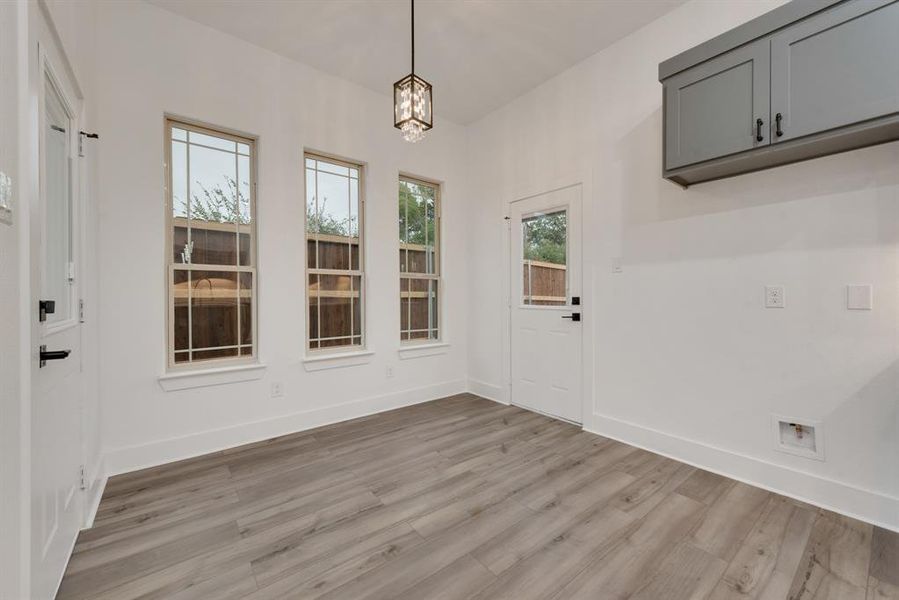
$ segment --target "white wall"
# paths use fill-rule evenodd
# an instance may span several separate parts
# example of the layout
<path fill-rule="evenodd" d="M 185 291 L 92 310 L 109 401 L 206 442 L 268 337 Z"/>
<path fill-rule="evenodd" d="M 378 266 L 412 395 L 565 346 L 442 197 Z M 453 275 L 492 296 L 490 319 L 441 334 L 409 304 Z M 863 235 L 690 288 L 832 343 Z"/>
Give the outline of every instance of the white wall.
<path fill-rule="evenodd" d="M 100 234 L 101 394 L 103 401 L 103 438 L 111 474 L 464 390 L 466 373 L 466 309 L 467 305 L 465 131 L 443 121 L 424 142 L 414 146 L 403 142 L 391 123 L 391 97 L 368 91 L 144 3 L 128 1 L 99 5 L 97 48 L 101 182 Z M 258 188 L 259 349 L 267 370 L 261 380 L 164 393 L 156 379 L 165 369 L 165 220 L 163 183 L 163 117 L 165 112 L 259 135 Z M 303 363 L 305 331 L 302 151 L 305 147 L 367 162 L 366 204 L 367 322 L 368 347 L 376 352 L 369 364 L 307 373 Z M 396 226 L 397 177 L 400 171 L 443 181 L 444 332 L 450 347 L 441 355 L 399 361 L 398 268 Z M 282 381 L 284 398 L 270 398 L 270 385 Z M 386 378 L 386 365 L 393 365 L 394 378 Z"/>
<path fill-rule="evenodd" d="M 27 218 L 21 207 L 28 205 L 22 198 L 20 129 L 23 118 L 23 96 L 26 85 L 25 52 L 27 8 L 24 2 L 0 2 L 0 80 L 6 84 L 0 87 L 0 170 L 13 179 L 13 224 L 0 223 L 0 303 L 7 317 L 0 321 L 0 483 L 0 599 L 9 600 L 26 597 L 28 592 L 29 520 L 29 442 L 28 383 L 27 376 L 30 366 L 23 341 L 29 337 L 30 329 L 25 303 L 28 296 L 27 241 Z"/>
<path fill-rule="evenodd" d="M 657 63 L 775 7 L 779 2 L 694 0 L 583 62 L 471 126 L 469 145 L 472 194 L 470 198 L 469 371 L 473 389 L 505 399 L 507 386 L 502 332 L 495 324 L 507 322 L 502 281 L 507 269 L 503 215 L 509 201 L 576 181 L 584 182 L 585 294 L 590 296 L 584 327 L 593 344 L 588 368 L 595 392 L 585 411 L 587 428 L 899 529 L 899 284 L 899 144 L 895 143 L 682 189 L 661 179 L 661 86 L 657 80 Z M 820 462 L 775 452 L 770 413 L 824 421 L 827 461 Z M 845 285 L 853 282 L 874 284 L 874 311 L 846 311 Z M 784 310 L 763 309 L 764 285 L 784 284 L 787 306 Z M 620 257 L 624 272 L 612 274 L 612 263 Z"/>

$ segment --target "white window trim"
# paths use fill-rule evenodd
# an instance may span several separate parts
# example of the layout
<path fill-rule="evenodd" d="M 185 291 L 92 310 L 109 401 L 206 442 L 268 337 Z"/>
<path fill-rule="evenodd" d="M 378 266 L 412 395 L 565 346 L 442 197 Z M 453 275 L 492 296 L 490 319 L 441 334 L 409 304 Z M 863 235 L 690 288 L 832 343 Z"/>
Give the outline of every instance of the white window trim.
<path fill-rule="evenodd" d="M 303 185 L 303 220 L 304 276 L 303 286 L 305 311 L 304 316 L 305 328 L 303 362 L 307 371 L 363 364 L 369 360 L 360 361 L 361 357 L 372 355 L 367 346 L 366 324 L 368 283 L 366 273 L 366 262 L 367 254 L 365 228 L 366 216 L 365 186 L 366 178 L 365 163 L 310 149 L 304 149 L 302 163 Z M 306 190 L 306 159 L 318 160 L 358 170 L 358 235 L 359 268 L 354 270 L 337 270 L 314 268 L 310 269 L 308 265 L 307 212 L 308 190 Z M 309 310 L 310 306 L 309 283 L 310 272 L 314 274 L 329 274 L 341 276 L 360 277 L 359 301 L 361 302 L 360 313 L 360 344 L 356 345 L 330 346 L 322 348 L 310 348 Z M 351 330 L 347 338 L 354 338 Z"/>
<path fill-rule="evenodd" d="M 256 380 L 260 379 L 264 376 L 267 365 L 257 362 L 243 365 L 233 365 L 191 370 L 182 370 L 175 372 L 170 372 L 159 376 L 157 380 L 161 388 L 167 392 L 240 382 Z"/>
<path fill-rule="evenodd" d="M 206 371 L 216 374 L 232 368 L 237 372 L 259 365 L 258 290 L 259 286 L 257 263 L 258 252 L 257 245 L 257 172 L 258 137 L 253 135 L 172 115 L 166 114 L 164 118 L 165 162 L 165 184 L 166 238 L 164 252 L 166 271 L 166 374 L 175 379 L 182 374 L 190 376 Z M 250 168 L 250 210 L 252 218 L 250 247 L 250 266 L 190 264 L 191 269 L 185 269 L 174 262 L 172 255 L 173 238 L 172 193 L 172 126 L 179 128 L 234 141 L 250 146 L 249 164 Z M 232 271 L 237 273 L 250 272 L 253 284 L 251 300 L 252 355 L 219 358 L 183 363 L 174 363 L 174 303 L 172 287 L 173 274 L 176 269 L 206 271 Z M 186 387 L 199 387 L 213 383 Z M 164 379 L 160 376 L 160 386 Z"/>
<path fill-rule="evenodd" d="M 433 342 L 429 343 L 425 342 L 416 344 L 414 342 L 402 345 L 398 351 L 400 360 L 405 360 L 445 354 L 449 352 L 450 348 L 450 344 L 446 342 Z"/>
<path fill-rule="evenodd" d="M 438 349 L 448 345 L 445 341 L 444 331 L 445 327 L 445 315 L 443 299 L 444 295 L 443 260 L 442 204 L 443 196 L 443 184 L 437 181 L 400 172 L 397 182 L 405 181 L 436 188 L 435 203 L 435 230 L 437 238 L 435 246 L 435 257 L 436 273 L 430 274 L 400 272 L 399 279 L 400 285 L 405 280 L 432 280 L 437 282 L 437 311 L 438 323 L 436 339 L 403 339 L 404 330 L 400 329 L 400 358 L 410 358 L 421 356 L 432 355 L 425 352 L 426 348 Z M 402 286 L 399 291 L 402 295 Z"/>
<path fill-rule="evenodd" d="M 375 352 L 369 349 L 363 349 L 359 350 L 353 350 L 337 353 L 320 354 L 316 353 L 308 355 L 302 360 L 305 370 L 309 372 L 354 366 L 363 365 L 372 362 Z"/>

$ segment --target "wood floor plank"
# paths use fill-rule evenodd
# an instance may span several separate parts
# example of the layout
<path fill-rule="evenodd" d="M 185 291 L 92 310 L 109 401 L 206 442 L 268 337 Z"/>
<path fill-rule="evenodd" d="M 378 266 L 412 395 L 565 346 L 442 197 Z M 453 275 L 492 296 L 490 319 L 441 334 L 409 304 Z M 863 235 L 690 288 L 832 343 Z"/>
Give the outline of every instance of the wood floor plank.
<path fill-rule="evenodd" d="M 680 542 L 664 561 L 656 572 L 631 596 L 631 600 L 657 600 L 663 598 L 667 600 L 698 600 L 707 598 L 728 565 L 722 560 L 688 543 Z"/>
<path fill-rule="evenodd" d="M 741 543 L 758 519 L 771 493 L 761 489 L 738 482 L 726 490 L 708 509 L 705 516 L 692 534 L 691 543 L 715 556 L 729 562 L 737 551 Z"/>
<path fill-rule="evenodd" d="M 899 586 L 899 533 L 887 530 L 880 527 L 874 527 L 872 535 L 871 560 L 869 574 L 880 582 L 890 584 L 894 586 Z"/>
<path fill-rule="evenodd" d="M 465 555 L 402 593 L 404 598 L 425 598 L 429 600 L 466 600 L 495 581 L 495 576 L 485 567 L 469 555 Z"/>
<path fill-rule="evenodd" d="M 778 585 L 776 581 L 775 570 L 779 563 L 787 562 L 790 574 L 794 572 L 801 556 L 782 557 L 781 553 L 790 549 L 784 542 L 792 524 L 797 521 L 807 523 L 806 530 L 810 532 L 810 526 L 814 518 L 814 512 L 797 507 L 794 503 L 781 496 L 771 495 L 765 508 L 757 523 L 737 552 L 721 580 L 709 598 L 715 600 L 761 598 L 776 597 Z M 780 594 L 786 591 L 781 589 Z"/>
<path fill-rule="evenodd" d="M 400 523 L 361 540 L 354 544 L 347 545 L 272 582 L 252 594 L 246 596 L 246 600 L 268 600 L 294 598 L 316 598 L 333 590 L 392 560 L 400 559 L 406 556 L 424 541 L 408 524 Z"/>
<path fill-rule="evenodd" d="M 660 504 L 637 522 L 637 526 L 625 536 L 607 553 L 597 555 L 568 583 L 554 596 L 554 600 L 595 597 L 600 593 L 606 598 L 627 598 L 636 593 L 646 580 L 654 576 L 662 563 L 686 537 L 702 514 L 703 504 L 675 493 L 665 502 Z"/>
<path fill-rule="evenodd" d="M 419 546 L 414 556 L 402 563 L 392 562 L 366 574 L 322 597 L 323 599 L 352 598 L 358 600 L 399 598 L 408 589 L 441 570 L 445 566 L 459 559 L 489 539 L 533 514 L 530 510 L 512 500 L 508 500 L 474 516 L 467 522 Z"/>
<path fill-rule="evenodd" d="M 871 552 L 872 526 L 825 510 L 820 510 L 793 581 L 789 594 L 790 600 L 847 600 L 864 599 L 867 594 Z"/>
<path fill-rule="evenodd" d="M 96 594 L 176 563 L 192 555 L 234 543 L 240 538 L 236 524 L 232 522 L 217 526 L 203 532 L 180 538 L 171 542 L 95 566 L 83 569 L 68 570 L 62 582 L 58 598 L 93 598 Z"/>
<path fill-rule="evenodd" d="M 705 504 L 711 504 L 735 482 L 722 476 L 700 469 L 696 469 L 687 480 L 677 488 L 676 492 L 687 497 L 692 498 Z"/>
<path fill-rule="evenodd" d="M 613 470 L 599 476 L 594 480 L 587 482 L 581 487 L 566 492 L 537 509 L 534 516 L 514 529 L 510 529 L 494 537 L 474 551 L 473 555 L 493 573 L 500 574 L 528 556 L 574 525 L 586 512 L 594 511 L 634 479 L 631 475 Z"/>
<path fill-rule="evenodd" d="M 629 598 L 636 600 L 761 598 L 899 600 L 899 536 L 582 430 L 521 409 L 463 394 L 321 427 L 111 478 L 101 501 L 94 527 L 80 534 L 58 595 L 61 600 L 261 600 L 284 599 L 367 600 Z"/>
<path fill-rule="evenodd" d="M 875 576 L 870 576 L 868 582 L 866 600 L 899 600 L 899 587 L 888 582 L 878 580 Z"/>
<path fill-rule="evenodd" d="M 486 587 L 473 598 L 480 600 L 541 600 L 549 598 L 586 567 L 594 556 L 605 555 L 634 522 L 632 517 L 614 508 L 596 510 L 586 515 L 571 526 L 499 576 L 496 582 Z"/>

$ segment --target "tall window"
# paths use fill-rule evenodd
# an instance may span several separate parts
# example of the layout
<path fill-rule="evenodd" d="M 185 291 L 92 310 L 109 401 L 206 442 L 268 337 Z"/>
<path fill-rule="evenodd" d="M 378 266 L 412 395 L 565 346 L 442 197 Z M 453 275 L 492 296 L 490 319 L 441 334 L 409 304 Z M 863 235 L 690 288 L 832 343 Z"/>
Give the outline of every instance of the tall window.
<path fill-rule="evenodd" d="M 401 328 L 400 333 L 402 342 L 439 340 L 439 297 L 438 288 L 440 277 L 439 237 L 440 233 L 440 190 L 438 185 L 405 177 L 399 179 L 400 317 Z"/>
<path fill-rule="evenodd" d="M 360 165 L 306 153 L 305 160 L 306 182 L 306 220 L 308 324 L 307 328 L 308 348 L 313 350 L 363 346 L 364 342 L 364 262 L 362 240 L 363 226 L 362 169 Z"/>
<path fill-rule="evenodd" d="M 167 119 L 168 155 L 168 225 L 169 365 L 174 366 L 210 361 L 247 360 L 256 356 L 256 306 L 255 141 L 251 139 Z"/>

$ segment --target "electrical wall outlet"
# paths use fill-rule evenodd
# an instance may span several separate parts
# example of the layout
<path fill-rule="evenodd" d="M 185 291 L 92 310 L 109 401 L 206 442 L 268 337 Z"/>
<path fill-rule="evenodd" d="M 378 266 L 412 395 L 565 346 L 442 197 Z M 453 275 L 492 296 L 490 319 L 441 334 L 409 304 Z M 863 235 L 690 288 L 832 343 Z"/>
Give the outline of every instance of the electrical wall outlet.
<path fill-rule="evenodd" d="M 387 378 L 391 378 L 394 376 L 394 372 L 393 367 L 392 365 L 387 365 L 386 368 L 386 376 Z"/>
<path fill-rule="evenodd" d="M 765 286 L 765 308 L 785 308 L 785 294 L 784 287 L 779 285 L 773 286 Z"/>
<path fill-rule="evenodd" d="M 271 398 L 283 397 L 284 395 L 283 384 L 280 382 L 273 382 L 271 385 Z"/>

